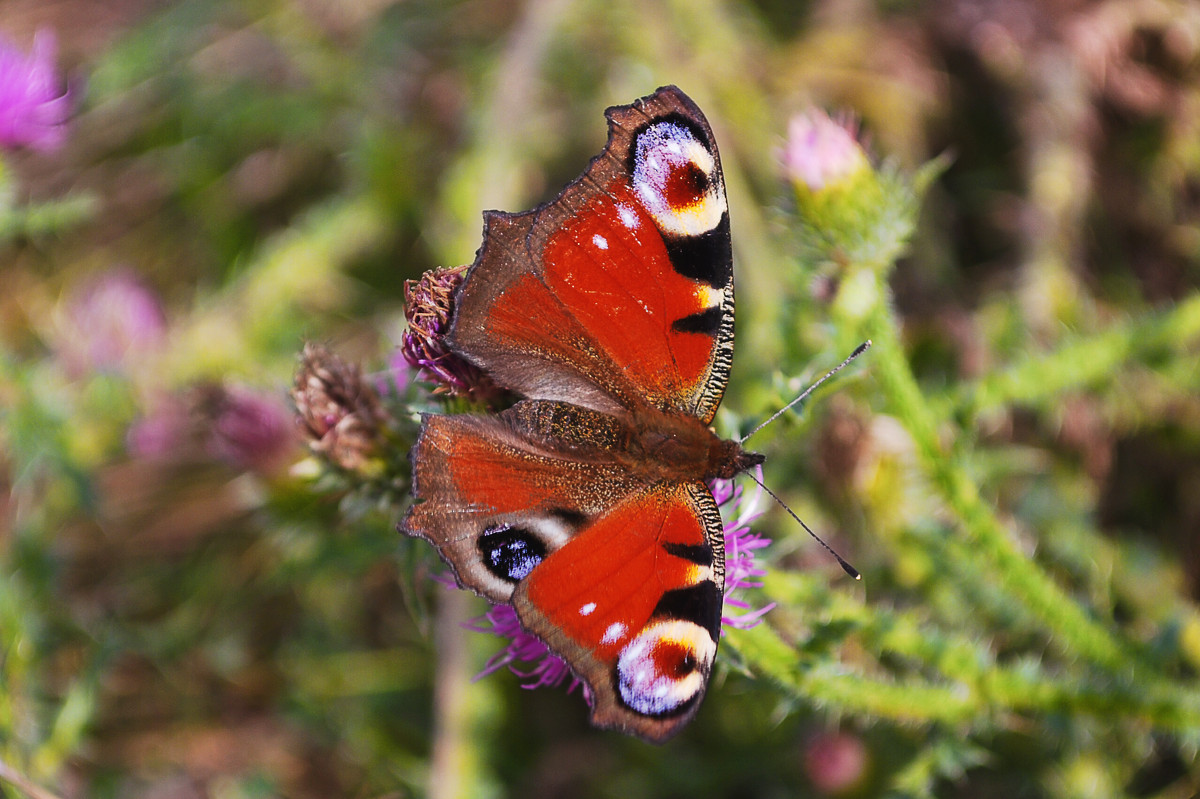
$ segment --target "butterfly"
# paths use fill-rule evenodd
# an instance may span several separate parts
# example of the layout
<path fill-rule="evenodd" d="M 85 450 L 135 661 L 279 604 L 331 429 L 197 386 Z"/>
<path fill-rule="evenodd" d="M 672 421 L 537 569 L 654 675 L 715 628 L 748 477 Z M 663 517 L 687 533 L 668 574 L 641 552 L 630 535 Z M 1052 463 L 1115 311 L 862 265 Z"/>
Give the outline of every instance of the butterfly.
<path fill-rule="evenodd" d="M 628 105 L 607 109 L 608 141 L 602 152 L 553 200 L 524 213 L 485 212 L 483 244 L 456 294 L 445 345 L 522 399 L 498 414 L 425 415 L 411 455 L 414 502 L 400 525 L 406 533 L 431 541 L 461 584 L 494 602 L 512 604 L 523 627 L 543 640 L 591 690 L 591 723 L 660 742 L 673 736 L 694 716 L 707 688 L 720 636 L 724 581 L 723 523 L 708 482 L 730 478 L 763 462 L 763 456 L 717 436 L 710 427 L 727 383 L 733 354 L 734 298 L 729 217 L 720 159 L 711 128 L 699 108 L 679 89 L 669 85 Z"/>

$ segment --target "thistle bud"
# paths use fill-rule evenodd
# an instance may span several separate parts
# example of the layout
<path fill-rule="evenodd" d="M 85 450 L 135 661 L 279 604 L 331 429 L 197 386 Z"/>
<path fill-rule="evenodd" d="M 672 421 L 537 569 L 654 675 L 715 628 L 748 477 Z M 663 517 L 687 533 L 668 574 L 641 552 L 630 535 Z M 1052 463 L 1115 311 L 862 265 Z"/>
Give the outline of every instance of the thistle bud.
<path fill-rule="evenodd" d="M 374 473 L 383 467 L 380 458 L 386 429 L 390 423 L 390 417 L 382 407 L 376 390 L 363 379 L 359 369 L 354 365 L 347 363 L 323 346 L 307 343 L 303 350 L 292 393 L 299 423 L 312 450 L 340 468 L 359 473 Z"/>
<path fill-rule="evenodd" d="M 857 123 L 850 117 L 832 118 L 823 111 L 811 109 L 790 119 L 787 146 L 780 154 L 780 164 L 796 200 L 798 244 L 801 256 L 819 279 L 814 288 L 819 296 L 832 304 L 839 322 L 858 323 L 878 305 L 882 296 L 880 279 L 904 250 L 913 229 L 918 205 L 917 181 L 925 185 L 936 175 L 938 161 L 914 181 L 890 164 L 873 164 L 863 147 Z"/>
<path fill-rule="evenodd" d="M 811 109 L 790 119 L 788 129 L 788 143 L 780 158 L 786 173 L 798 190 L 815 194 L 827 190 L 833 190 L 869 167 L 869 162 L 857 138 L 857 125 L 851 120 L 836 121 L 822 110 Z"/>
<path fill-rule="evenodd" d="M 787 145 L 780 156 L 785 175 L 791 181 L 799 210 L 808 224 L 834 240 L 842 240 L 843 247 L 861 237 L 865 231 L 859 229 L 880 205 L 880 188 L 876 173 L 859 142 L 857 124 L 851 119 L 836 120 L 820 109 L 810 109 L 789 121 Z"/>

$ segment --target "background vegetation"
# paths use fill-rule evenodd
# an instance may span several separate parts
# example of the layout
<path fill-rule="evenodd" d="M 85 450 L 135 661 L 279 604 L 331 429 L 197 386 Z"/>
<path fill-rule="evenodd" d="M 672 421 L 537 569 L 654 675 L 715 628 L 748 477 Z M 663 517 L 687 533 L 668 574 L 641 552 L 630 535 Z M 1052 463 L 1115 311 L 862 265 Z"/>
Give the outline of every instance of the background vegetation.
<path fill-rule="evenodd" d="M 290 796 L 701 796 L 1190 797 L 1200 790 L 1200 611 L 1200 11 L 1185 0 L 694 1 L 178 0 L 3 0 L 0 32 L 27 51 L 37 28 L 56 30 L 74 110 L 63 150 L 4 153 L 0 223 L 0 482 L 0 777 L 38 784 L 60 796 L 231 797 Z M 439 407 L 423 387 L 387 374 L 402 327 L 402 282 L 434 266 L 468 263 L 479 243 L 482 208 L 522 209 L 553 195 L 604 143 L 602 109 L 674 82 L 705 109 L 721 144 L 735 235 L 739 349 L 719 426 L 726 434 L 764 415 L 870 335 L 877 346 L 842 379 L 754 443 L 768 454 L 767 482 L 865 574 L 854 584 L 780 513 L 762 520 L 772 569 L 758 602 L 779 602 L 760 627 L 727 635 L 713 687 L 695 724 L 664 748 L 589 729 L 579 694 L 524 690 L 510 673 L 469 681 L 502 642 L 459 627 L 484 607 L 429 580 L 435 559 L 394 530 L 402 507 L 313 474 L 288 416 L 286 393 L 303 339 L 318 339 L 376 375 L 395 409 Z M 935 155 L 950 157 L 926 191 L 907 253 L 892 269 L 905 226 L 872 227 L 861 248 L 823 237 L 800 212 L 779 160 L 790 116 L 812 105 L 855 112 L 886 176 L 912 175 Z"/>

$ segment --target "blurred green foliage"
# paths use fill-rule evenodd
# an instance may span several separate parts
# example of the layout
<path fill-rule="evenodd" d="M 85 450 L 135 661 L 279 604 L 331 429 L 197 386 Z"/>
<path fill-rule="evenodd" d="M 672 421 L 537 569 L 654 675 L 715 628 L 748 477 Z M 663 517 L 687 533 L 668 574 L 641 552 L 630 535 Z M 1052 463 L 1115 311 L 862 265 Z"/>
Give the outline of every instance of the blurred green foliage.
<path fill-rule="evenodd" d="M 61 796 L 703 796 L 1188 797 L 1200 790 L 1200 611 L 1200 14 L 1184 0 L 1055 4 L 1025 0 L 851 3 L 691 2 L 193 0 L 100 4 L 5 2 L 0 29 L 22 42 L 41 24 L 55 27 L 77 106 L 67 148 L 55 154 L 7 153 L 0 177 L 0 478 L 9 488 L 0 527 L 0 763 Z M 718 428 L 744 431 L 869 336 L 876 346 L 847 374 L 762 436 L 769 485 L 865 573 L 853 584 L 784 517 L 763 522 L 776 541 L 761 602 L 779 602 L 761 627 L 726 635 L 717 676 L 695 724 L 664 748 L 588 729 L 579 695 L 522 690 L 508 673 L 470 682 L 499 643 L 458 627 L 483 606 L 430 581 L 436 559 L 395 531 L 401 507 L 328 477 L 315 481 L 300 444 L 287 436 L 246 440 L 244 430 L 276 430 L 302 340 L 321 340 L 376 375 L 411 433 L 411 411 L 442 407 L 421 385 L 392 386 L 386 367 L 402 328 L 403 279 L 473 259 L 485 208 L 521 209 L 552 196 L 604 143 L 602 109 L 676 82 L 703 107 L 718 136 L 729 190 L 738 284 L 738 353 Z M 895 192 L 912 191 L 875 247 L 847 248 L 799 213 L 778 161 L 790 116 L 812 105 L 856 112 Z M 96 315 L 94 298 L 117 273 L 133 300 L 161 302 L 161 315 Z M 115 355 L 88 349 L 106 335 L 121 339 Z M 922 213 L 910 237 L 905 225 L 920 193 Z"/>

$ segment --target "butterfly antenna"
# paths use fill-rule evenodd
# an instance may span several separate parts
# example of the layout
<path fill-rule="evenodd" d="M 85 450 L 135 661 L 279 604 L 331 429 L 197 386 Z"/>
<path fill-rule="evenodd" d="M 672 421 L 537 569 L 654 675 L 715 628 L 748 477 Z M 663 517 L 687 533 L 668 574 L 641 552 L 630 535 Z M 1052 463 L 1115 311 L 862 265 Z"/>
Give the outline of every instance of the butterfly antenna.
<path fill-rule="evenodd" d="M 857 580 L 861 580 L 861 574 L 821 538 L 787 505 L 754 474 L 747 472 L 748 476 L 755 482 L 799 524 L 816 541 L 828 552 L 832 555 L 847 574 Z M 866 347 L 860 347 L 854 355 L 858 354 Z"/>
<path fill-rule="evenodd" d="M 739 444 L 743 443 L 782 415 L 791 408 L 805 399 L 816 389 L 862 354 L 872 346 L 871 340 L 867 340 L 856 348 L 846 359 L 815 382 L 797 397 L 757 426 L 747 434 L 738 440 Z"/>

